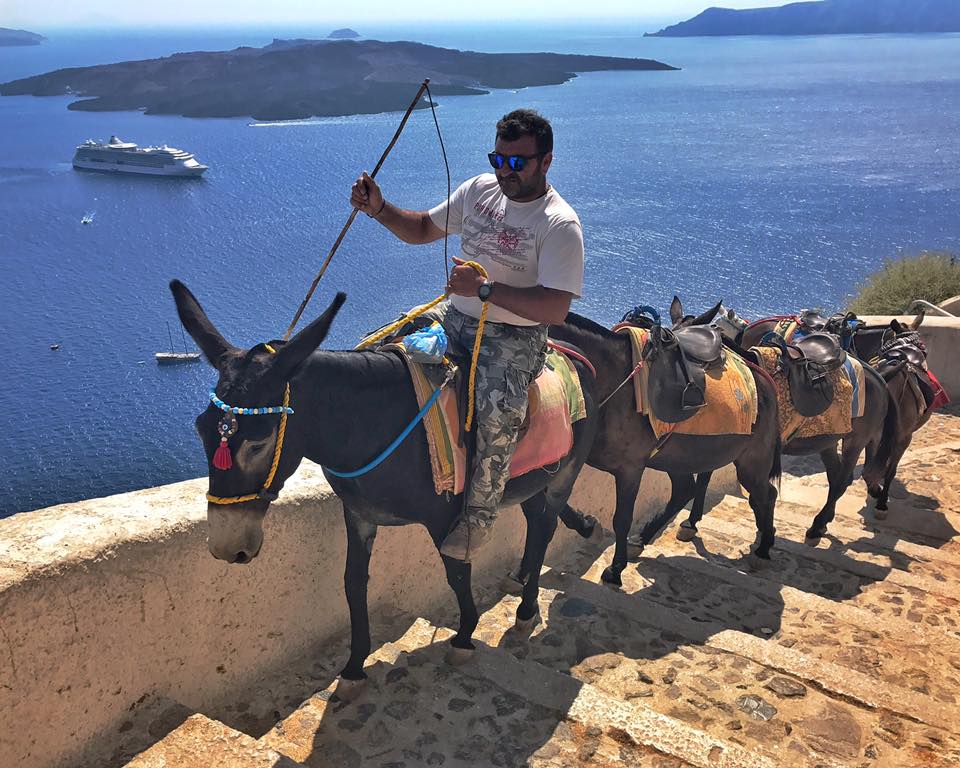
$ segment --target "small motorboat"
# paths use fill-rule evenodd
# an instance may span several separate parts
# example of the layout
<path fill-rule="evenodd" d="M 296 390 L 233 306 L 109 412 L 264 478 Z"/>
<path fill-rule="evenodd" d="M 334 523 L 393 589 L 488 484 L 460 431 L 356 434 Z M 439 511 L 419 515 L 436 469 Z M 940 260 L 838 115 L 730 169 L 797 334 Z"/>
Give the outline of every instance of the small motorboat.
<path fill-rule="evenodd" d="M 85 214 L 81 220 L 81 224 L 85 225 L 89 225 L 93 223 L 94 219 L 94 214 Z"/>
<path fill-rule="evenodd" d="M 60 343 L 55 343 L 50 345 L 50 349 L 53 351 L 58 351 L 61 347 Z"/>

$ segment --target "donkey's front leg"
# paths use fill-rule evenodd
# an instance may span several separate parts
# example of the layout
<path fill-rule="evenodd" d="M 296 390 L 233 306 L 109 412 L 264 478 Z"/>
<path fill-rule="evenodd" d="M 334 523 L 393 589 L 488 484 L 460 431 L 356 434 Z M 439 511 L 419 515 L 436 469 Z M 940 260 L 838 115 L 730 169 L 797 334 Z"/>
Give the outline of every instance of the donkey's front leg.
<path fill-rule="evenodd" d="M 634 468 L 628 471 L 622 471 L 615 475 L 616 485 L 616 506 L 613 522 L 616 539 L 615 551 L 612 564 L 603 571 L 601 578 L 604 583 L 618 587 L 622 585 L 621 573 L 628 565 L 627 540 L 632 523 L 635 504 L 644 468 L 642 465 L 638 470 Z"/>
<path fill-rule="evenodd" d="M 347 554 L 344 578 L 345 590 L 351 618 L 351 655 L 341 674 L 342 680 L 355 681 L 366 679 L 363 666 L 371 648 L 367 598 L 367 588 L 369 576 L 369 561 L 378 527 L 358 517 L 344 506 L 344 512 L 347 534 Z"/>

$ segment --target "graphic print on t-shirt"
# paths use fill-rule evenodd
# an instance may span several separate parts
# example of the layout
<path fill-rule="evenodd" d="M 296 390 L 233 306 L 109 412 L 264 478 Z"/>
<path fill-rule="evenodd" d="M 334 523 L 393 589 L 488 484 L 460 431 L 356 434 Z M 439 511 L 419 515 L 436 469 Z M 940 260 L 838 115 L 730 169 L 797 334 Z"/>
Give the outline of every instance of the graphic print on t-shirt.
<path fill-rule="evenodd" d="M 515 272 L 525 272 L 534 251 L 535 234 L 526 228 L 509 226 L 493 217 L 474 213 L 464 217 L 461 238 L 463 252 L 472 260 L 488 259 Z"/>

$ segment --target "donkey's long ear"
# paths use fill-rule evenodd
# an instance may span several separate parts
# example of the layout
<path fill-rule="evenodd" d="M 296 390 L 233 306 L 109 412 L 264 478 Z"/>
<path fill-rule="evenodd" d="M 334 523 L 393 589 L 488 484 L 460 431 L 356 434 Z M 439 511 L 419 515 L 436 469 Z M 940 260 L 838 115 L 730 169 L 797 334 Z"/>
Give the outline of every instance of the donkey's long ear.
<path fill-rule="evenodd" d="M 219 363 L 224 353 L 235 349 L 222 336 L 209 319 L 197 300 L 188 288 L 177 279 L 170 282 L 170 288 L 175 300 L 179 317 L 184 327 L 197 344 L 210 364 L 215 368 L 219 368 Z"/>
<path fill-rule="evenodd" d="M 690 325 L 707 325 L 713 320 L 722 307 L 722 301 L 719 302 L 712 308 L 691 321 Z"/>
<path fill-rule="evenodd" d="M 279 350 L 275 364 L 276 370 L 280 371 L 285 378 L 323 342 L 335 317 L 346 299 L 346 293 L 339 292 L 325 312 L 301 331 Z"/>
<path fill-rule="evenodd" d="M 682 304 L 678 296 L 675 295 L 669 309 L 671 321 L 675 326 L 684 318 Z"/>
<path fill-rule="evenodd" d="M 919 312 L 916 316 L 914 320 L 910 325 L 910 327 L 914 332 L 920 327 L 923 322 L 925 318 L 925 309 L 921 308 Z"/>
<path fill-rule="evenodd" d="M 907 332 L 907 327 L 894 318 L 889 322 L 889 327 L 896 335 L 900 335 Z"/>

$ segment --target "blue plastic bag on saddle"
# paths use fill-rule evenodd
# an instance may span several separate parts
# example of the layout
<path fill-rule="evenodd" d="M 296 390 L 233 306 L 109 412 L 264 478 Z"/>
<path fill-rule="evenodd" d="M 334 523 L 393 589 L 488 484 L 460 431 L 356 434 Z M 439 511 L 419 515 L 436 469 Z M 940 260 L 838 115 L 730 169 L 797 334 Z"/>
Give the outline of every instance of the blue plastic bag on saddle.
<path fill-rule="evenodd" d="M 441 324 L 436 321 L 429 326 L 403 337 L 402 342 L 410 359 L 421 364 L 439 364 L 443 362 L 449 341 Z"/>

